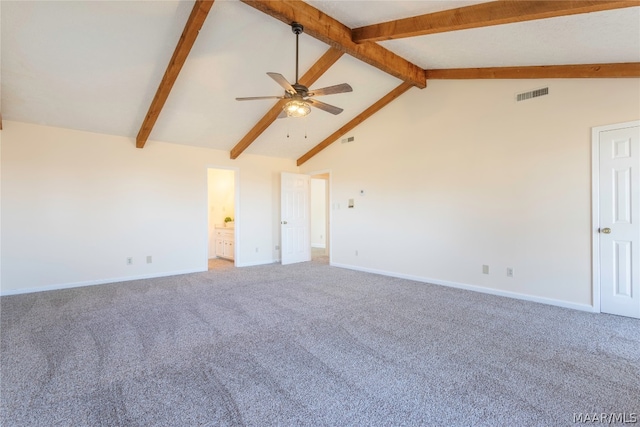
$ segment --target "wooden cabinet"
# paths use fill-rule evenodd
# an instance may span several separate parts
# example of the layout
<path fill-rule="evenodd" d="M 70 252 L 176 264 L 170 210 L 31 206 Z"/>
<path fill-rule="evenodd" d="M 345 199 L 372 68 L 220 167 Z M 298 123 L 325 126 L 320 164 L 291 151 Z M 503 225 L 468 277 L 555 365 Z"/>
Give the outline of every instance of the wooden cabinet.
<path fill-rule="evenodd" d="M 215 228 L 215 253 L 216 257 L 224 258 L 234 260 L 234 247 L 235 233 L 233 228 Z"/>

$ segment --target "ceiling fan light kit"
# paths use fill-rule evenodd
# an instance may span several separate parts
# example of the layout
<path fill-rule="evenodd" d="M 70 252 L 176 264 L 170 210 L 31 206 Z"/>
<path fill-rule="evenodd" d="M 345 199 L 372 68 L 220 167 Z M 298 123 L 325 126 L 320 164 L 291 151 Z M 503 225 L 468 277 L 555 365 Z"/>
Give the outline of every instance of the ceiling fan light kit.
<path fill-rule="evenodd" d="M 286 103 L 283 109 L 286 113 L 288 117 L 303 117 L 309 114 L 311 111 L 310 105 L 301 100 L 293 100 Z"/>
<path fill-rule="evenodd" d="M 272 72 L 266 73 L 286 91 L 283 96 L 269 96 L 249 97 L 235 98 L 240 101 L 266 99 L 285 99 L 290 100 L 283 106 L 283 112 L 279 117 L 306 117 L 311 111 L 311 106 L 315 107 L 335 115 L 340 114 L 344 109 L 312 99 L 312 97 L 349 92 L 353 90 L 349 84 L 345 83 L 314 90 L 310 90 L 305 86 L 298 82 L 299 45 L 298 40 L 299 36 L 303 31 L 303 26 L 295 22 L 291 24 L 292 31 L 296 36 L 296 66 L 295 75 L 296 79 L 294 84 L 289 83 L 281 74 Z"/>

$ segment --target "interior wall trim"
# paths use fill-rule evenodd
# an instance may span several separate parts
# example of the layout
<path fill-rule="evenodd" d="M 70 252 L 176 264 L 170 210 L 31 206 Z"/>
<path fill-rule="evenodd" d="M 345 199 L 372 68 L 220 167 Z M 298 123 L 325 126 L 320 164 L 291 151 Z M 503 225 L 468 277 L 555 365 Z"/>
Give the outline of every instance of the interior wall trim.
<path fill-rule="evenodd" d="M 110 279 L 104 279 L 56 284 L 39 287 L 16 289 L 11 289 L 0 292 L 0 296 L 5 296 L 40 292 L 75 288 L 79 287 L 99 285 L 131 281 L 136 280 L 148 279 L 195 273 L 206 272 L 207 268 L 203 269 L 192 269 L 142 275 L 118 277 Z"/>
<path fill-rule="evenodd" d="M 441 280 L 387 271 L 337 263 L 329 263 L 333 266 L 353 270 L 377 274 L 420 282 L 430 284 L 466 290 L 527 301 L 588 312 L 595 312 L 594 307 L 590 305 L 584 304 L 574 303 L 567 301 L 512 292 L 480 286 Z"/>

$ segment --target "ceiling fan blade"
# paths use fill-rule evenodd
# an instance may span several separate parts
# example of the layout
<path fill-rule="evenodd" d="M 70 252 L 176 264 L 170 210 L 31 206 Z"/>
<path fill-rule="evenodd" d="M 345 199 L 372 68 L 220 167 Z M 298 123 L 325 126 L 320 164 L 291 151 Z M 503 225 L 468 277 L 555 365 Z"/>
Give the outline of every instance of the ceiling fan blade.
<path fill-rule="evenodd" d="M 291 94 L 296 94 L 297 92 L 295 89 L 281 74 L 272 72 L 267 72 L 268 75 L 280 85 L 288 92 Z"/>
<path fill-rule="evenodd" d="M 306 99 L 305 101 L 315 107 L 335 115 L 340 114 L 343 110 L 342 108 L 336 107 L 332 105 L 328 104 L 312 99 Z"/>
<path fill-rule="evenodd" d="M 353 91 L 352 87 L 346 83 L 342 83 L 344 84 L 340 84 L 328 87 L 313 90 L 309 90 L 309 96 L 319 96 L 335 94 L 349 92 Z"/>
<path fill-rule="evenodd" d="M 234 98 L 238 101 L 254 100 L 269 99 L 284 99 L 284 97 L 282 96 L 259 96 L 257 97 L 244 97 Z"/>

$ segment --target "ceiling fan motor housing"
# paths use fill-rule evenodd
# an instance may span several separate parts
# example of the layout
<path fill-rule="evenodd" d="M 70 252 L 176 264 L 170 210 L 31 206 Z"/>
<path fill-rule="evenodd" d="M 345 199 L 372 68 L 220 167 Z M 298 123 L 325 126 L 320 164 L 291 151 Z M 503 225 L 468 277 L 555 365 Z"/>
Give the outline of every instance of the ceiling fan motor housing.
<path fill-rule="evenodd" d="M 298 83 L 296 83 L 292 84 L 292 86 L 296 91 L 296 93 L 302 97 L 307 97 L 308 95 L 308 89 L 307 87 L 303 85 Z"/>

